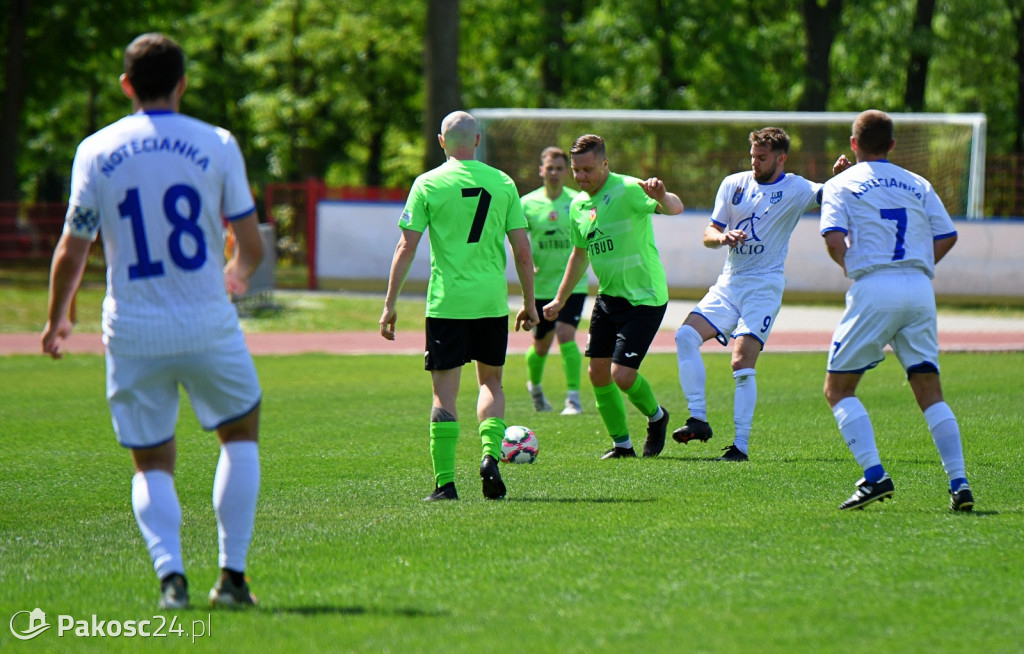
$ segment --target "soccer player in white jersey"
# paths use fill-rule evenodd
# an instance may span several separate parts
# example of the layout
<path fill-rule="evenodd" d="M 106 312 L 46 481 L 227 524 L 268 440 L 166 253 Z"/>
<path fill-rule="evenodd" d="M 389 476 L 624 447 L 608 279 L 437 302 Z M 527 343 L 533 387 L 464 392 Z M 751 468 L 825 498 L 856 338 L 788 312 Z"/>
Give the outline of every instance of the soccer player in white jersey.
<path fill-rule="evenodd" d="M 835 167 L 845 170 L 824 185 L 820 226 L 829 254 L 853 282 L 846 295 L 846 310 L 833 335 L 824 388 L 825 395 L 846 444 L 864 472 L 855 493 L 838 507 L 842 510 L 858 508 L 893 496 L 895 485 L 882 466 L 869 414 L 854 393 L 863 373 L 884 360 L 883 347 L 890 345 L 901 363 L 949 479 L 951 511 L 971 511 L 975 502 L 967 481 L 959 427 L 955 415 L 944 400 L 939 377 L 936 309 L 933 287 L 934 266 L 954 246 L 958 235 L 943 203 L 927 180 L 886 160 L 894 144 L 892 118 L 878 110 L 861 112 L 853 124 L 851 143 L 857 162 L 854 166 L 842 155 Z"/>
<path fill-rule="evenodd" d="M 821 185 L 784 171 L 790 143 L 789 136 L 779 127 L 766 127 L 749 133 L 751 170 L 727 176 L 720 184 L 710 222 L 703 235 L 703 244 L 710 248 L 729 247 L 722 273 L 708 292 L 687 317 L 675 334 L 679 379 L 691 413 L 684 426 L 674 431 L 673 439 L 684 444 L 695 439 L 706 442 L 713 434 L 707 418 L 706 373 L 700 354 L 700 345 L 714 337 L 725 347 L 734 338 L 731 363 L 735 382 L 734 405 L 734 440 L 717 460 L 748 461 L 749 441 L 756 401 L 756 361 L 770 334 L 781 304 L 785 282 L 783 273 L 790 237 L 800 217 L 820 204 Z"/>
<path fill-rule="evenodd" d="M 161 33 L 139 35 L 126 49 L 120 87 L 132 101 L 134 112 L 88 137 L 79 146 L 74 159 L 69 204 L 64 231 L 56 247 L 51 268 L 48 320 L 42 335 L 42 350 L 56 359 L 62 357 L 62 342 L 73 329 L 68 314 L 71 298 L 80 281 L 91 244 L 101 230 L 108 274 L 102 322 L 106 356 L 108 402 L 118 443 L 129 449 L 136 471 L 132 483 L 132 506 L 161 584 L 160 608 L 186 609 L 189 600 L 180 540 L 182 513 L 174 483 L 179 386 L 185 387 L 202 428 L 216 431 L 222 447 L 213 482 L 213 503 L 218 526 L 220 575 L 209 595 L 211 605 L 254 605 L 244 574 L 260 481 L 258 428 L 261 387 L 228 293 L 242 294 L 263 253 L 255 209 L 240 148 L 230 133 L 177 112 L 186 86 L 183 50 Z M 238 247 L 225 266 L 223 226 L 227 219 Z"/>

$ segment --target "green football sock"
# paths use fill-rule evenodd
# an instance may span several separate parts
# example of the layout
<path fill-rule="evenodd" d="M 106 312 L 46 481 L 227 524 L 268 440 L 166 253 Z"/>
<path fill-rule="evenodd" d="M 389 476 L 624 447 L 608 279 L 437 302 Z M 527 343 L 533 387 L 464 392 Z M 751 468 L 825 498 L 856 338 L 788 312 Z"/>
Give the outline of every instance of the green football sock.
<path fill-rule="evenodd" d="M 574 390 L 578 391 L 580 387 L 581 368 L 582 358 L 578 345 L 574 341 L 560 344 L 560 352 L 565 373 L 567 390 Z"/>
<path fill-rule="evenodd" d="M 614 383 L 600 387 L 595 386 L 593 390 L 598 411 L 612 439 L 617 442 L 623 442 L 629 438 L 625 405 L 620 391 L 616 385 Z"/>
<path fill-rule="evenodd" d="M 459 422 L 430 422 L 430 452 L 434 473 L 436 486 L 440 487 L 454 480 L 456 452 L 456 447 L 459 435 Z"/>
<path fill-rule="evenodd" d="M 526 355 L 526 361 L 528 369 L 528 374 L 530 382 L 535 385 L 541 384 L 547 356 L 538 355 L 533 344 L 531 344 L 528 349 Z"/>
<path fill-rule="evenodd" d="M 505 434 L 506 425 L 503 419 L 499 418 L 487 418 L 479 424 L 478 429 L 482 443 L 483 455 L 490 455 L 497 460 L 501 460 L 501 444 Z"/>
<path fill-rule="evenodd" d="M 638 373 L 636 380 L 632 387 L 626 391 L 626 393 L 632 404 L 642 412 L 644 416 L 650 416 L 656 413 L 659 407 L 658 403 L 649 384 L 645 378 Z"/>

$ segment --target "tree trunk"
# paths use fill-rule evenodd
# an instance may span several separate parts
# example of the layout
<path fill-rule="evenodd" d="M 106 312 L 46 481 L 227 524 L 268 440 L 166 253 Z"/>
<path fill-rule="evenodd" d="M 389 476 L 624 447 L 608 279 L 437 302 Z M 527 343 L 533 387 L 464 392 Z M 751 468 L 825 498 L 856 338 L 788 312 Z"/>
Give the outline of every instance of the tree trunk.
<path fill-rule="evenodd" d="M 16 202 L 19 198 L 19 188 L 17 166 L 19 147 L 18 136 L 21 125 L 21 118 L 24 96 L 24 60 L 27 18 L 32 0 L 13 0 L 11 4 L 11 13 L 8 17 L 8 22 L 2 108 L 0 108 L 0 202 Z"/>
<path fill-rule="evenodd" d="M 1024 10 L 1019 5 L 1012 17 L 1016 28 L 1017 44 L 1015 59 L 1017 66 L 1017 100 L 1015 146 L 1015 153 L 1024 154 Z"/>
<path fill-rule="evenodd" d="M 459 0 L 429 0 L 427 8 L 426 31 L 424 50 L 425 103 L 423 132 L 425 149 L 424 160 L 424 170 L 429 170 L 444 162 L 444 154 L 439 145 L 436 136 L 440 131 L 441 120 L 449 113 L 462 108 L 459 89 L 458 60 Z"/>
<path fill-rule="evenodd" d="M 826 111 L 830 87 L 829 57 L 832 45 L 839 27 L 842 8 L 842 0 L 829 0 L 822 6 L 818 0 L 802 0 L 802 10 L 806 33 L 805 52 L 805 86 L 798 104 L 799 111 Z"/>
<path fill-rule="evenodd" d="M 831 84 L 829 59 L 832 45 L 840 25 L 842 6 L 842 0 L 828 0 L 823 7 L 817 0 L 803 0 L 802 9 L 806 35 L 805 48 L 805 86 L 798 104 L 798 110 L 819 112 L 826 111 Z M 802 156 L 808 161 L 827 160 L 830 156 L 827 151 L 827 130 L 824 126 L 808 125 L 803 130 Z"/>
<path fill-rule="evenodd" d="M 540 65 L 543 94 L 540 105 L 544 107 L 557 106 L 558 100 L 562 95 L 564 82 L 563 63 L 566 59 L 566 44 L 564 36 L 564 16 L 567 9 L 565 0 L 548 0 L 542 3 L 541 11 L 542 15 L 542 29 L 544 34 Z"/>
<path fill-rule="evenodd" d="M 916 9 L 916 14 L 910 42 L 911 56 L 908 66 L 904 105 L 907 111 L 916 112 L 923 112 L 925 107 L 925 94 L 928 64 L 931 54 L 932 32 L 932 20 L 934 12 L 935 0 L 917 0 Z"/>

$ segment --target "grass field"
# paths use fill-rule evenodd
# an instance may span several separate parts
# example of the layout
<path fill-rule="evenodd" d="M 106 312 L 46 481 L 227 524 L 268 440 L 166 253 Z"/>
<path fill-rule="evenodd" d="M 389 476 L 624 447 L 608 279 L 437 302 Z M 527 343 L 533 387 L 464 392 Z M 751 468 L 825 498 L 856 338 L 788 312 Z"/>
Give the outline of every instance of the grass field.
<path fill-rule="evenodd" d="M 195 608 L 177 615 L 187 634 L 196 620 L 210 625 L 205 637 L 164 637 L 160 646 L 201 651 L 402 652 L 1019 652 L 1024 646 L 1024 497 L 1024 420 L 1020 412 L 1022 354 L 946 354 L 942 359 L 946 395 L 959 417 L 977 509 L 969 515 L 949 514 L 947 484 L 924 424 L 894 358 L 867 376 L 861 396 L 873 416 L 883 460 L 896 483 L 895 500 L 844 514 L 836 509 L 860 475 L 821 396 L 822 354 L 772 354 L 759 361 L 759 400 L 750 463 L 735 464 L 712 461 L 730 440 L 732 381 L 725 355 L 708 355 L 710 418 L 717 434 L 708 444 L 669 445 L 656 460 L 598 461 L 608 443 L 587 388 L 583 416 L 533 413 L 524 389 L 524 366 L 514 359 L 507 368 L 508 422 L 533 426 L 541 441 L 541 455 L 533 466 L 502 466 L 510 497 L 486 502 L 480 494 L 473 377 L 467 370 L 460 399 L 462 431 L 456 480 L 462 500 L 438 505 L 420 501 L 432 488 L 426 433 L 431 388 L 418 356 L 312 356 L 256 358 L 265 394 L 262 425 L 263 482 L 248 573 L 262 606 L 254 612 L 212 612 L 200 602 L 216 576 L 216 528 L 209 499 L 218 446 L 184 407 L 180 418 L 177 485 L 184 513 L 183 543 Z M 154 620 L 158 584 L 130 510 L 130 459 L 114 441 L 104 397 L 103 358 L 78 355 L 56 362 L 37 355 L 0 358 L 0 618 L 40 607 L 54 626 L 60 614 L 86 620 Z M 17 642 L 6 625 L 0 629 L 3 651 L 124 651 L 146 646 L 140 638 L 58 636 L 56 626 L 30 642 Z M 686 417 L 672 355 L 651 355 L 643 369 L 677 426 Z M 554 401 L 563 393 L 556 364 L 545 386 Z M 642 443 L 643 419 L 630 408 L 631 426 Z"/>

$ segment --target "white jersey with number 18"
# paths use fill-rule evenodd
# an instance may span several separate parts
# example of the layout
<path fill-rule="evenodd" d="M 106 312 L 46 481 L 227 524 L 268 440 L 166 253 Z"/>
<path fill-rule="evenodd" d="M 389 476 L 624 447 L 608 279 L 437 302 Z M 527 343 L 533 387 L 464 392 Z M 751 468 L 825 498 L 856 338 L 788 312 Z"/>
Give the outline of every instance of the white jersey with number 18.
<path fill-rule="evenodd" d="M 107 291 L 103 306 L 103 339 L 112 353 L 131 356 L 161 356 L 213 349 L 236 335 L 240 329 L 237 314 L 226 291 L 223 276 L 224 254 L 223 222 L 245 217 L 255 209 L 240 149 L 230 133 L 183 114 L 168 112 L 141 112 L 125 117 L 82 141 L 75 155 L 66 230 L 76 237 L 94 239 L 100 231 L 107 263 Z"/>
<path fill-rule="evenodd" d="M 955 235 L 955 227 L 941 200 L 926 179 L 886 160 L 858 163 L 825 183 L 823 194 L 820 228 L 822 234 L 832 231 L 839 231 L 847 235 L 849 249 L 844 258 L 848 278 L 857 279 L 873 271 L 885 268 L 916 268 L 934 278 L 934 241 Z"/>

